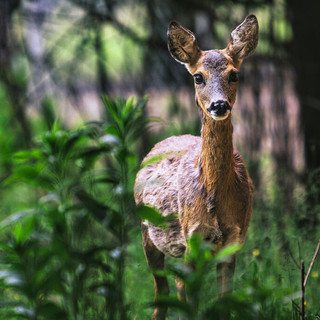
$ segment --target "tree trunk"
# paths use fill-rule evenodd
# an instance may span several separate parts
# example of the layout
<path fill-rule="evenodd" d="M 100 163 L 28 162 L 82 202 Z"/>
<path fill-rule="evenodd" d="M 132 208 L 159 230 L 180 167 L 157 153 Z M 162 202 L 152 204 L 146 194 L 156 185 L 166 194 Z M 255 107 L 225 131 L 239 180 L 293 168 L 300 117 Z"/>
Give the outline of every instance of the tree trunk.
<path fill-rule="evenodd" d="M 300 97 L 301 107 L 301 122 L 304 133 L 305 143 L 305 149 L 306 165 L 308 169 L 314 169 L 320 166 L 320 132 L 319 128 L 320 110 L 320 102 L 319 75 L 320 69 L 318 48 L 319 48 L 320 21 L 319 17 L 320 7 L 320 1 L 309 1 L 307 5 L 304 1 L 293 0 L 287 1 L 289 18 L 291 22 L 293 30 L 293 37 L 289 53 L 297 74 L 297 89 Z"/>
<path fill-rule="evenodd" d="M 297 90 L 299 95 L 301 108 L 301 127 L 304 133 L 305 157 L 307 171 L 305 179 L 309 182 L 317 176 L 320 176 L 320 132 L 319 128 L 320 108 L 319 73 L 320 72 L 319 55 L 318 50 L 320 43 L 318 35 L 320 34 L 320 22 L 319 18 L 320 6 L 320 1 L 309 1 L 307 5 L 304 1 L 293 0 L 287 1 L 288 15 L 292 25 L 293 33 L 293 37 L 289 53 L 296 71 L 297 79 Z M 306 187 L 307 197 L 307 218 L 305 222 L 312 226 L 317 226 L 319 219 L 315 207 L 319 203 L 320 195 L 320 188 L 315 188 L 316 184 L 307 183 Z"/>

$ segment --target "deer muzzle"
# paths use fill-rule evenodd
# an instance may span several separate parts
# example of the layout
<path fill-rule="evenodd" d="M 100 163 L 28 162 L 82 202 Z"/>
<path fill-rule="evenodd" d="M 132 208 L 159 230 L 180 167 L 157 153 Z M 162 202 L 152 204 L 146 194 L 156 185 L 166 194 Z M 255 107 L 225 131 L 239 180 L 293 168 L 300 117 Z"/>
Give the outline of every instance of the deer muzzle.
<path fill-rule="evenodd" d="M 207 110 L 215 120 L 225 120 L 230 113 L 231 109 L 231 107 L 227 101 L 222 100 L 218 100 L 218 101 L 212 103 L 208 109 L 207 107 Z"/>

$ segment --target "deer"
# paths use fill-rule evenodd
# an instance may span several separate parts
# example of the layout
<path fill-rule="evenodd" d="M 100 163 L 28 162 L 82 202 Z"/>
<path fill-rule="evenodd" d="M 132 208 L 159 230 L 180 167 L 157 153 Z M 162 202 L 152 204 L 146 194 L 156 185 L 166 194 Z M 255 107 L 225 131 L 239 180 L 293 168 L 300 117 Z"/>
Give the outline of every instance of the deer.
<path fill-rule="evenodd" d="M 239 69 L 242 61 L 254 52 L 258 44 L 259 32 L 258 20 L 255 15 L 251 14 L 231 32 L 230 39 L 225 49 L 203 51 L 199 48 L 195 34 L 175 21 L 170 22 L 167 33 L 169 52 L 176 61 L 184 65 L 194 80 L 196 105 L 200 111 L 201 123 L 201 136 L 185 135 L 170 137 L 156 144 L 144 159 L 136 178 L 134 190 L 136 205 L 143 204 L 155 207 L 165 218 L 175 213 L 177 217 L 168 223 L 168 228 L 162 228 L 146 221 L 142 221 L 142 236 L 144 252 L 149 266 L 153 273 L 155 292 L 155 301 L 162 295 L 169 295 L 168 278 L 153 271 L 164 269 L 166 255 L 181 259 L 188 250 L 188 238 L 194 233 L 200 234 L 204 241 L 212 243 L 216 252 L 231 244 L 244 244 L 253 208 L 253 183 L 248 173 L 243 159 L 239 152 L 233 148 L 233 128 L 231 120 L 232 111 L 236 98 L 239 80 Z M 236 252 L 228 260 L 217 264 L 217 276 L 218 298 L 221 298 L 232 291 L 236 259 Z M 161 320 L 166 318 L 167 308 L 156 305 L 151 319 Z M 186 296 L 183 283 L 176 278 L 179 299 L 185 300 Z M 159 161 L 149 161 L 157 157 Z"/>

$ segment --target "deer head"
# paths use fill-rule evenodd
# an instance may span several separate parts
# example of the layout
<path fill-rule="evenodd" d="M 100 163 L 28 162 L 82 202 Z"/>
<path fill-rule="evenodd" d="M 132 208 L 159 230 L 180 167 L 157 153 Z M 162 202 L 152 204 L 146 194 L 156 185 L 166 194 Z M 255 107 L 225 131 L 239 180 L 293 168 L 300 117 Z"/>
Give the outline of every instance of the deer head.
<path fill-rule="evenodd" d="M 242 23 L 231 32 L 230 40 L 226 48 L 222 50 L 213 50 L 203 51 L 199 48 L 194 34 L 189 30 L 183 27 L 178 23 L 174 21 L 169 24 L 168 31 L 168 49 L 173 58 L 179 62 L 185 65 L 187 69 L 194 78 L 196 97 L 196 103 L 201 109 L 204 115 L 215 120 L 225 120 L 230 114 L 235 101 L 238 86 L 239 70 L 242 60 L 252 54 L 257 46 L 259 29 L 257 18 L 253 15 L 249 15 Z"/>

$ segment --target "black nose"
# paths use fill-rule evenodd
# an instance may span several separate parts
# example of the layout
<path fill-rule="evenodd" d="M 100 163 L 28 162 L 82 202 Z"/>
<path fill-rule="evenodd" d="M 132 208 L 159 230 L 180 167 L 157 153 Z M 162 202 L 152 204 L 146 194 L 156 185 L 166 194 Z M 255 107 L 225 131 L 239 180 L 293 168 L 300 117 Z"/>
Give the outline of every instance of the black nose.
<path fill-rule="evenodd" d="M 227 112 L 227 110 L 231 110 L 231 108 L 228 102 L 223 100 L 219 100 L 217 101 L 212 103 L 208 109 L 207 107 L 208 112 L 214 112 L 216 116 L 224 116 Z"/>

